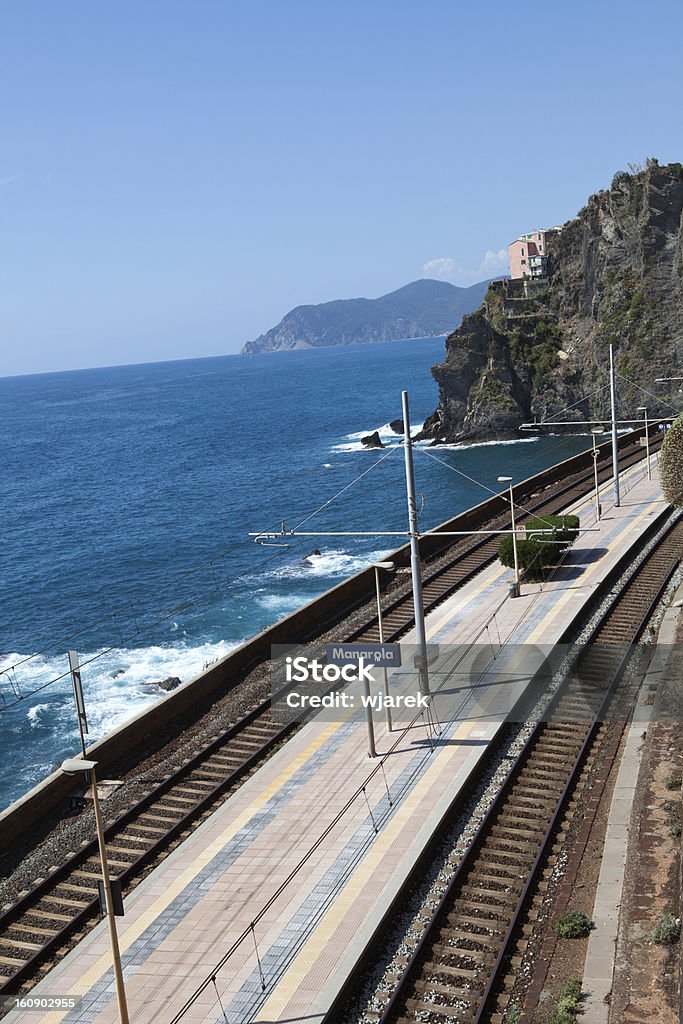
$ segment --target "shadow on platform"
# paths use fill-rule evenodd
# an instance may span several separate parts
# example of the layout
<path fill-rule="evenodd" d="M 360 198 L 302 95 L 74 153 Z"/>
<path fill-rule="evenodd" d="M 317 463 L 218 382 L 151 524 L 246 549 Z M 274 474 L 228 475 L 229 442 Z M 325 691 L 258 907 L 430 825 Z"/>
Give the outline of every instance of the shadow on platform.
<path fill-rule="evenodd" d="M 607 553 L 609 549 L 604 547 L 596 547 L 586 549 L 575 553 L 580 556 L 581 561 L 575 564 L 569 563 L 559 566 L 552 574 L 552 582 L 570 580 L 576 579 L 581 576 L 587 566 L 597 561 Z"/>

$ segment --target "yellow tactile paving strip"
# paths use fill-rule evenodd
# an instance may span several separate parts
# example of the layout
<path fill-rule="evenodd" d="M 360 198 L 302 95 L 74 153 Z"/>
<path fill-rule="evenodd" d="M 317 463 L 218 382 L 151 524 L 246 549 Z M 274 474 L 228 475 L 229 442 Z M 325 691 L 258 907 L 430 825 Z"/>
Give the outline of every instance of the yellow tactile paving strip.
<path fill-rule="evenodd" d="M 169 886 L 165 888 L 163 894 L 120 933 L 119 940 L 122 957 L 132 944 L 159 915 L 180 893 L 201 868 L 212 860 L 215 855 L 226 845 L 257 811 L 261 809 L 280 788 L 326 741 L 341 726 L 339 722 L 330 724 L 258 794 L 258 798 L 247 807 L 212 843 L 202 850 L 199 854 Z M 111 955 L 108 948 L 79 979 L 70 986 L 69 993 L 73 995 L 84 995 L 111 967 Z M 41 1024 L 59 1024 L 67 1015 L 67 1011 L 48 1013 L 41 1018 Z"/>

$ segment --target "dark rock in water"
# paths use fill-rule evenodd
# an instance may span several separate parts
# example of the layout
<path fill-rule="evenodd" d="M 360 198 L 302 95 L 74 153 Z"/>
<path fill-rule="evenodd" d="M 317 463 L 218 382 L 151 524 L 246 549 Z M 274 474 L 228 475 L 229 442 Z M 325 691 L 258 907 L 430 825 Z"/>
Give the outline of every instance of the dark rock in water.
<path fill-rule="evenodd" d="M 321 556 L 321 551 L 318 549 L 314 549 L 306 555 L 303 560 L 305 562 L 310 562 L 313 558 Z"/>
<path fill-rule="evenodd" d="M 164 691 L 171 691 L 177 688 L 182 683 L 179 677 L 169 677 L 162 681 L 159 681 L 154 684 Z"/>
<path fill-rule="evenodd" d="M 125 674 L 125 669 L 120 668 L 122 669 L 118 669 L 112 673 L 111 674 L 111 679 L 115 679 L 119 677 L 124 674 Z"/>
<path fill-rule="evenodd" d="M 383 448 L 385 447 L 381 440 L 378 430 L 371 434 L 361 438 L 361 442 L 365 447 L 372 448 Z"/>
<path fill-rule="evenodd" d="M 403 420 L 404 419 L 401 418 L 390 421 L 389 426 L 392 431 L 397 434 L 404 434 L 404 425 Z"/>

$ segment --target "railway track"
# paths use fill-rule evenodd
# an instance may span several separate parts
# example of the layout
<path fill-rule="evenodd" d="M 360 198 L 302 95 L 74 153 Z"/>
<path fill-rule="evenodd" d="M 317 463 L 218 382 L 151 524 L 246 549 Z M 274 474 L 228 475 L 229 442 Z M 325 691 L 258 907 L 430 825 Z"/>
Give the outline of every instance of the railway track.
<path fill-rule="evenodd" d="M 447 886 L 379 1020 L 380 1024 L 407 1024 L 415 1022 L 478 1024 L 483 1021 L 499 1024 L 507 999 L 499 989 L 519 917 L 543 864 L 557 824 L 600 728 L 605 710 L 629 661 L 629 648 L 640 636 L 683 555 L 683 522 L 676 522 L 631 578 L 594 631 L 566 687 L 558 693 L 547 719 L 535 727 Z"/>
<path fill-rule="evenodd" d="M 265 699 L 194 755 L 184 766 L 156 782 L 135 804 L 106 825 L 105 836 L 112 877 L 120 879 L 124 894 L 184 835 L 201 821 L 283 742 L 294 727 L 273 722 L 269 701 Z M 65 855 L 64 860 L 40 877 L 15 902 L 0 909 L 0 994 L 13 994 L 28 989 L 39 976 L 40 970 L 97 920 L 99 909 L 98 889 L 99 863 L 95 837 Z M 498 538 L 454 544 L 452 558 L 439 557 L 439 567 L 425 573 L 425 610 L 433 608 L 496 558 Z M 533 513 L 553 513 L 590 491 L 593 486 L 593 470 L 580 473 L 523 501 Z M 383 616 L 386 640 L 398 640 L 413 624 L 412 594 L 404 592 L 392 601 Z M 619 463 L 624 470 L 644 457 L 643 449 L 632 445 L 624 450 Z M 377 620 L 370 617 L 361 628 L 348 633 L 345 639 L 372 638 Z M 611 475 L 608 455 L 598 464 L 602 481 Z"/>
<path fill-rule="evenodd" d="M 496 559 L 500 540 L 499 536 L 493 535 L 483 539 L 471 538 L 458 543 L 458 559 L 449 559 L 447 563 L 423 574 L 423 599 L 425 612 L 431 611 Z M 590 492 L 594 485 L 593 467 L 588 471 L 579 473 L 547 492 L 541 492 L 519 502 L 526 510 L 516 515 L 518 525 L 523 525 L 530 515 L 551 514 L 559 512 Z M 382 616 L 385 639 L 390 635 L 394 641 L 411 629 L 414 622 L 412 591 L 396 597 L 383 608 Z M 379 641 L 379 625 L 377 615 L 373 615 L 348 639 L 372 642 Z M 598 481 L 603 485 L 612 475 L 611 454 L 604 454 L 598 465 Z M 622 472 L 642 459 L 641 449 L 627 450 L 619 461 Z M 651 440 L 651 452 L 658 450 L 662 443 L 659 438 L 656 443 Z"/>

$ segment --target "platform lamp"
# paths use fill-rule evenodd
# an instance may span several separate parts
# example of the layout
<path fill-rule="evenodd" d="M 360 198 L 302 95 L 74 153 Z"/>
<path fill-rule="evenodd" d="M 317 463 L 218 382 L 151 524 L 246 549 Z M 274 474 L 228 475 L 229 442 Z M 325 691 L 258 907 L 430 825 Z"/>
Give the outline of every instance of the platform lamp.
<path fill-rule="evenodd" d="M 649 437 L 649 429 L 648 412 L 647 407 L 641 406 L 643 407 L 638 407 L 637 411 L 642 411 L 644 414 L 645 434 L 646 448 L 646 457 L 648 480 L 652 480 Z"/>
<path fill-rule="evenodd" d="M 395 563 L 390 561 L 381 561 L 373 564 L 375 575 L 376 597 L 378 619 L 379 637 L 380 644 L 384 643 L 380 588 L 380 571 L 391 572 L 395 571 Z M 388 701 L 385 699 L 385 708 L 387 731 L 391 732 L 393 726 L 390 707 Z M 388 679 L 386 667 L 383 667 L 384 689 L 385 698 L 389 696 L 389 692 Z"/>
<path fill-rule="evenodd" d="M 96 769 L 97 762 L 80 758 L 71 758 L 64 761 L 60 767 L 66 775 L 76 775 L 82 773 L 89 775 L 95 818 L 108 924 L 114 971 L 120 1024 L 129 1024 L 124 981 L 115 919 L 114 906 L 106 852 L 103 824 L 97 788 Z"/>
<path fill-rule="evenodd" d="M 509 483 L 509 497 L 511 512 L 511 522 L 513 545 L 513 552 L 515 579 L 514 584 L 510 590 L 510 597 L 519 597 L 521 593 L 520 575 L 517 542 L 514 507 L 513 484 L 513 478 L 510 476 L 498 476 L 498 483 Z"/>
<path fill-rule="evenodd" d="M 595 494 L 596 522 L 600 521 L 602 512 L 600 500 L 598 473 L 598 462 L 599 454 L 596 439 L 596 435 L 604 433 L 604 427 L 601 425 L 591 427 L 592 442 L 593 446 L 592 449 L 594 464 L 594 484 Z"/>

